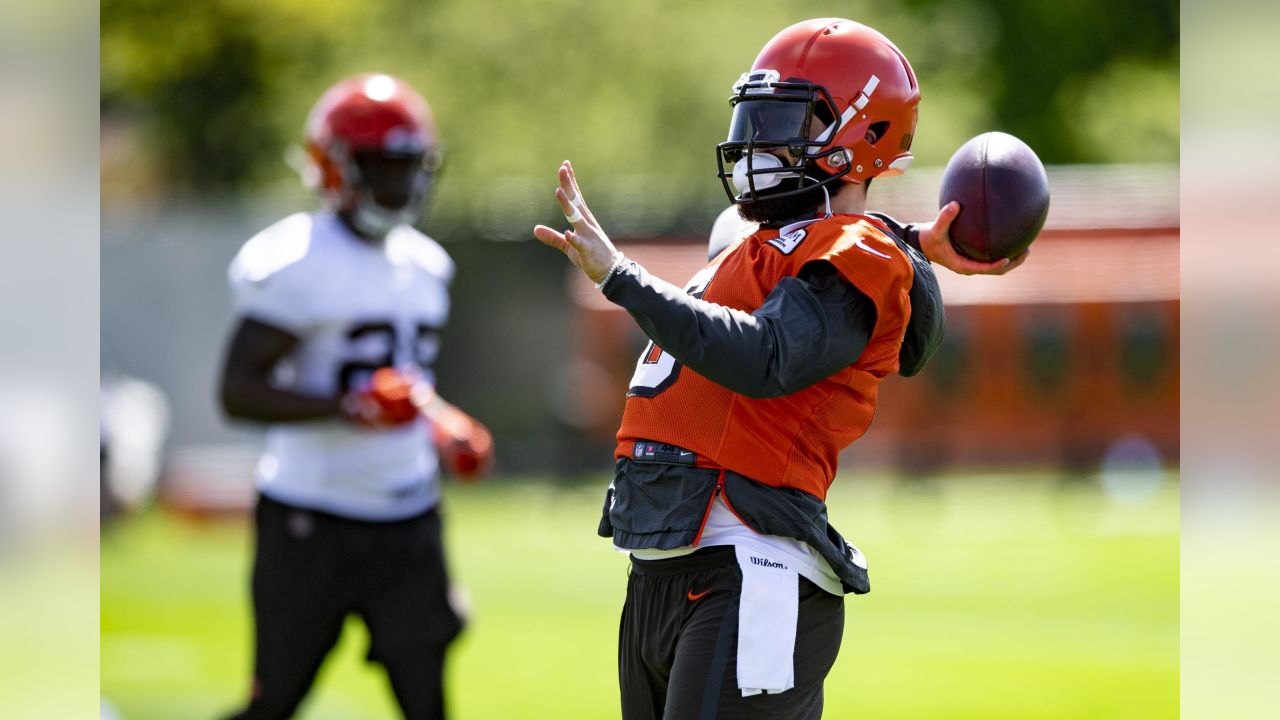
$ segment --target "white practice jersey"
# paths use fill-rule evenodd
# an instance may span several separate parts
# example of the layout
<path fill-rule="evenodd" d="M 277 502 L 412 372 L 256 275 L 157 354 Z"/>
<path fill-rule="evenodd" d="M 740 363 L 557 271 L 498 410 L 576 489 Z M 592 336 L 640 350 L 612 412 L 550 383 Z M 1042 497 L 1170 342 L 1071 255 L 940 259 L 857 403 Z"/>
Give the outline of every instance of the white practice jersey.
<path fill-rule="evenodd" d="M 358 239 L 332 212 L 297 213 L 267 228 L 246 243 L 230 266 L 229 277 L 237 314 L 293 333 L 302 342 L 278 369 L 274 380 L 280 387 L 309 395 L 335 397 L 359 385 L 378 367 L 418 368 L 429 381 L 449 309 L 448 286 L 455 267 L 441 245 L 409 226 L 398 226 L 378 245 Z M 395 520 L 419 514 L 439 502 L 438 463 L 427 419 L 392 429 L 365 429 L 340 419 L 270 425 L 256 475 L 260 492 L 282 502 L 358 519 Z"/>

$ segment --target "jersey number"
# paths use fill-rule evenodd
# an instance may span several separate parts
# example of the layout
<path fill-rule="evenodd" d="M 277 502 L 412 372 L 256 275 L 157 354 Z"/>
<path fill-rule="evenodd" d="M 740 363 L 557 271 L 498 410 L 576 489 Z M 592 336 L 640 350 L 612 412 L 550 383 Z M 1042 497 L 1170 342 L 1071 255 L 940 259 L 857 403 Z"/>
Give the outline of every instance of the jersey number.
<path fill-rule="evenodd" d="M 655 396 L 674 384 L 679 375 L 681 364 L 654 343 L 649 341 L 639 358 L 627 393 L 628 397 L 632 396 L 650 398 Z M 719 265 L 704 268 L 693 277 L 685 289 L 694 298 L 702 299 Z"/>
<path fill-rule="evenodd" d="M 352 346 L 361 349 L 364 358 L 344 363 L 339 369 L 338 385 L 344 395 L 358 381 L 362 381 L 379 368 L 397 365 L 397 352 L 402 350 L 396 326 L 389 322 L 366 322 L 352 327 L 345 335 Z M 427 370 L 434 361 L 439 349 L 439 328 L 420 323 L 415 326 L 411 348 L 407 348 L 407 360 Z"/>

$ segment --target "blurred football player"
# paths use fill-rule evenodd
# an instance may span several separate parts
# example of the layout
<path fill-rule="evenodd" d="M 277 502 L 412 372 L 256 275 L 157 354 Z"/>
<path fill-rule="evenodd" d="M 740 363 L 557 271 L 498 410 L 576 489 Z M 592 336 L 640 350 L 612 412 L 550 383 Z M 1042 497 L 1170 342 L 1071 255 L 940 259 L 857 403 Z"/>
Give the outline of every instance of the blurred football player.
<path fill-rule="evenodd" d="M 492 438 L 484 426 L 434 394 L 431 368 L 448 313 L 453 262 L 438 243 L 414 229 L 440 160 L 436 127 L 426 101 L 406 83 L 385 74 L 350 77 L 326 91 L 312 110 L 306 123 L 307 179 L 326 200 L 326 210 L 289 216 L 247 241 L 228 271 L 239 318 L 227 351 L 221 386 L 222 405 L 231 418 L 269 423 L 265 449 L 257 468 L 257 541 L 252 590 L 255 624 L 255 667 L 250 702 L 237 719 L 292 717 L 350 614 L 361 616 L 372 637 L 368 657 L 384 666 L 406 718 L 442 718 L 445 650 L 463 625 L 450 603 L 439 513 L 441 465 L 467 477 L 484 474 L 492 463 Z"/>
<path fill-rule="evenodd" d="M 920 92 L 907 57 L 878 31 L 855 22 L 828 18 L 797 23 L 773 37 L 734 86 L 728 139 L 718 146 L 719 175 L 748 229 L 724 220 L 717 234 L 730 239 L 683 289 L 657 278 L 616 250 L 586 204 L 570 164 L 561 165 L 556 197 L 572 229 L 534 228 L 537 239 L 563 251 L 612 302 L 626 309 L 652 341 L 642 352 L 631 381 L 618 439 L 615 478 L 608 492 L 599 533 L 630 554 L 632 566 L 620 630 L 619 671 L 624 719 L 817 718 L 822 712 L 824 680 L 837 655 L 843 630 L 843 595 L 870 591 L 866 559 L 828 523 L 825 502 L 840 450 L 865 434 L 875 412 L 878 384 L 889 375 L 919 372 L 941 342 L 945 318 L 930 260 L 962 273 L 1004 273 L 1024 260 L 976 263 L 953 251 L 946 232 L 959 207 L 947 205 L 932 223 L 909 227 L 865 210 L 867 188 L 873 178 L 901 174 L 909 167 Z"/>

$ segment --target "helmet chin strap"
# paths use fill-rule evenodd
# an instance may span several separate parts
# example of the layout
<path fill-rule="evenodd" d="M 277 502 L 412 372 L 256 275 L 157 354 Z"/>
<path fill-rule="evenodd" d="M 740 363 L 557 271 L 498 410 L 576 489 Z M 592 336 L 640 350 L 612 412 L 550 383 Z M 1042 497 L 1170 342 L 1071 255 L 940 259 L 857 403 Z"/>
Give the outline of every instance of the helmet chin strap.
<path fill-rule="evenodd" d="M 824 219 L 832 217 L 833 214 L 830 201 L 830 195 L 825 185 L 819 185 L 824 195 L 824 202 L 825 212 Z"/>

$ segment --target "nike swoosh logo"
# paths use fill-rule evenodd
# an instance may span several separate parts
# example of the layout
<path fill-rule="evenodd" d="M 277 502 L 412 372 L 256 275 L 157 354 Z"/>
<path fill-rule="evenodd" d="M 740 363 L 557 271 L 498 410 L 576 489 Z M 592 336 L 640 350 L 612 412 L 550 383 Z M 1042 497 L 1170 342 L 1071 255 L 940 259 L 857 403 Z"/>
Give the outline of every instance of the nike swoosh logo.
<path fill-rule="evenodd" d="M 703 597 L 713 590 L 715 588 L 708 588 L 702 592 L 696 594 L 690 589 L 687 594 L 687 597 L 690 602 L 695 602 Z"/>
<path fill-rule="evenodd" d="M 862 237 L 856 237 L 853 244 L 870 253 L 886 259 L 891 259 L 890 256 L 883 253 L 867 245 Z"/>

